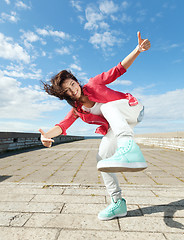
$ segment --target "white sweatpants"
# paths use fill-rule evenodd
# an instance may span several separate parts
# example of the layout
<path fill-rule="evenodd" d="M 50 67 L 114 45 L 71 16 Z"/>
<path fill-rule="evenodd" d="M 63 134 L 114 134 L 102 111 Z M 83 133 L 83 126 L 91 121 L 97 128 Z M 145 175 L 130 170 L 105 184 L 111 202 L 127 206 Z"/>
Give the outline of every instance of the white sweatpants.
<path fill-rule="evenodd" d="M 106 135 L 102 139 L 99 147 L 99 151 L 97 155 L 97 161 L 107 158 L 111 157 L 115 152 L 117 148 L 117 138 L 120 136 L 129 136 L 133 137 L 133 129 L 136 124 L 141 121 L 144 113 L 144 109 L 141 103 L 135 106 L 130 106 L 127 99 L 122 99 L 115 101 L 106 103 L 101 106 L 101 110 L 103 115 L 109 123 L 110 127 Z M 118 180 L 115 173 L 101 172 L 107 191 L 114 200 L 116 201 L 121 198 L 121 190 L 119 186 Z"/>

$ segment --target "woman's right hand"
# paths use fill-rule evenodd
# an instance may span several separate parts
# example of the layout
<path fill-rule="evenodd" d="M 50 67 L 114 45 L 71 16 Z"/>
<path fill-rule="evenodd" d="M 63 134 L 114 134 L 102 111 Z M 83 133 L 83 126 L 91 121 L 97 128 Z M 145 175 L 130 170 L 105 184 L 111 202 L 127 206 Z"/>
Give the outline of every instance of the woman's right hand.
<path fill-rule="evenodd" d="M 54 142 L 54 140 L 50 138 L 47 138 L 46 133 L 41 129 L 39 129 L 39 131 L 41 134 L 41 140 L 42 144 L 46 147 L 51 147 L 52 146 L 52 142 Z"/>

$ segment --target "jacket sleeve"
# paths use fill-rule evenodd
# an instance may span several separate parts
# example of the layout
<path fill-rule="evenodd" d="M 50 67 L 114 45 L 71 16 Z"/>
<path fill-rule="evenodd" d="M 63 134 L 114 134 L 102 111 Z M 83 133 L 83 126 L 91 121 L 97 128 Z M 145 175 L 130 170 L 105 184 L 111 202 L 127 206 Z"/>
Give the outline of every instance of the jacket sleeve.
<path fill-rule="evenodd" d="M 62 130 L 62 135 L 67 135 L 66 131 L 76 120 L 79 116 L 76 114 L 74 108 L 72 108 L 68 113 L 66 116 L 60 123 L 55 125 L 55 126 L 59 126 Z"/>
<path fill-rule="evenodd" d="M 114 81 L 119 77 L 125 73 L 126 71 L 126 69 L 121 65 L 121 61 L 118 65 L 110 69 L 109 71 L 105 72 L 102 73 L 89 80 L 89 84 L 92 84 L 99 85 L 97 84 L 101 85 L 100 84 L 104 85 L 109 84 Z"/>

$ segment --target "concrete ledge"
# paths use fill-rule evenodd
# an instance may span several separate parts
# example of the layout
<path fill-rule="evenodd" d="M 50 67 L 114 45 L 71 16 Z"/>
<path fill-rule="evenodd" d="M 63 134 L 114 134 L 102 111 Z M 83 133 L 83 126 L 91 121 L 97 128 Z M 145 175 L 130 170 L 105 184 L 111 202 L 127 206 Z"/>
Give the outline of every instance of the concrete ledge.
<path fill-rule="evenodd" d="M 139 134 L 135 135 L 135 139 L 138 144 L 142 144 L 144 145 L 160 147 L 165 148 L 172 149 L 180 151 L 184 151 L 184 132 L 169 132 L 167 133 L 155 133 L 143 134 Z"/>
<path fill-rule="evenodd" d="M 12 132 L 0 132 L 0 152 L 5 152 L 13 150 L 24 149 L 38 146 L 42 146 L 42 144 L 40 140 L 40 134 L 38 133 L 30 133 Z M 82 140 L 85 138 L 81 136 L 73 136 L 69 135 L 65 136 L 62 135 L 55 138 L 53 139 L 55 140 L 54 145 L 56 145 L 62 143 L 70 142 L 75 141 Z"/>

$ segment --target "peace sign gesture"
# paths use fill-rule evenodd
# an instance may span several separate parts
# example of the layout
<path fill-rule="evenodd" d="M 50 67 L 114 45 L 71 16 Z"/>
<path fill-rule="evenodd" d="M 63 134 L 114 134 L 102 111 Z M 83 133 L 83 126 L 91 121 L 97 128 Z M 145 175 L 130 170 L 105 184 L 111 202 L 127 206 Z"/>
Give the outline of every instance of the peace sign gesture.
<path fill-rule="evenodd" d="M 142 39 L 141 36 L 140 32 L 137 32 L 138 40 L 138 49 L 140 52 L 147 51 L 151 46 L 150 41 L 147 39 Z"/>

